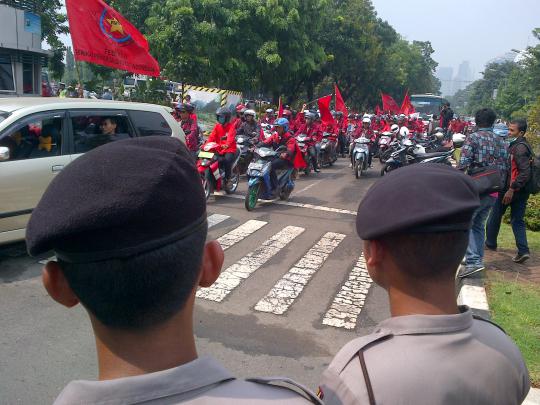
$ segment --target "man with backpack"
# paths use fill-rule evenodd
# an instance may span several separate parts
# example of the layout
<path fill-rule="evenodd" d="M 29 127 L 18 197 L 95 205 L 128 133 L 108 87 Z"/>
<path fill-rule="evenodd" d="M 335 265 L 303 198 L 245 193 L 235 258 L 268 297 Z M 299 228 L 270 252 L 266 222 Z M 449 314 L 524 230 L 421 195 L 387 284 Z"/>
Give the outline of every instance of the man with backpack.
<path fill-rule="evenodd" d="M 486 248 L 493 250 L 497 250 L 497 240 L 502 218 L 507 208 L 510 207 L 511 217 L 511 223 L 518 251 L 516 256 L 512 260 L 517 263 L 522 263 L 531 257 L 527 241 L 526 228 L 524 218 L 528 199 L 531 191 L 531 160 L 533 156 L 532 149 L 525 136 L 527 129 L 527 122 L 523 119 L 518 119 L 511 122 L 508 127 L 509 137 L 516 138 L 509 146 L 510 163 L 511 167 L 507 181 L 508 191 L 500 193 L 491 213 L 487 224 L 486 239 Z"/>

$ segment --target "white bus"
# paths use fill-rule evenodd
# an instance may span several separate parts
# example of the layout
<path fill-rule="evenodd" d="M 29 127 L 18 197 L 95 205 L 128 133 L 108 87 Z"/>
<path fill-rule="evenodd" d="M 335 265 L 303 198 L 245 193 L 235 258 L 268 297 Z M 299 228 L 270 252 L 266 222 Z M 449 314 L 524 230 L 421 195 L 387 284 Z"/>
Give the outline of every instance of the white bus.
<path fill-rule="evenodd" d="M 435 114 L 439 115 L 441 108 L 442 104 L 448 101 L 441 96 L 435 95 L 428 93 L 426 94 L 421 94 L 411 95 L 411 102 L 415 109 L 417 113 L 420 113 L 420 115 L 424 120 L 428 116 Z"/>

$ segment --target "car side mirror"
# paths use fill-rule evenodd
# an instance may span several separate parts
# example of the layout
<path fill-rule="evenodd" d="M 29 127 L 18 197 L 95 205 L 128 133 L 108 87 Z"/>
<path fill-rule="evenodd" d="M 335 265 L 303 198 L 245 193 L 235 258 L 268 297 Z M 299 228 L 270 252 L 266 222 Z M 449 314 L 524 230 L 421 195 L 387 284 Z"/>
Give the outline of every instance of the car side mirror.
<path fill-rule="evenodd" d="M 10 150 L 8 147 L 0 146 L 0 161 L 6 161 L 10 159 Z"/>

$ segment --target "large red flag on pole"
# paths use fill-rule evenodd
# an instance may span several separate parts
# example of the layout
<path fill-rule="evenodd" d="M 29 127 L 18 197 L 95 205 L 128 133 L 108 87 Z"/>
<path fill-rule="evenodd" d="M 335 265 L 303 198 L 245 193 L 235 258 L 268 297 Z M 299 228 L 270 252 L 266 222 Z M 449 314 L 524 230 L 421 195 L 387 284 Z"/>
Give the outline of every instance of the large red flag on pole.
<path fill-rule="evenodd" d="M 410 115 L 410 114 L 414 114 L 415 112 L 414 106 L 412 105 L 408 89 L 405 96 L 400 110 L 401 114 Z"/>
<path fill-rule="evenodd" d="M 330 105 L 332 97 L 332 95 L 329 95 L 318 99 L 318 105 L 320 112 L 321 118 L 321 122 L 326 125 L 334 125 L 335 123 L 334 117 L 332 115 L 330 111 Z"/>
<path fill-rule="evenodd" d="M 390 111 L 391 113 L 398 114 L 400 113 L 400 108 L 393 98 L 389 95 L 385 94 L 381 92 L 381 94 L 383 105 L 383 109 L 386 113 L 386 111 Z"/>
<path fill-rule="evenodd" d="M 337 111 L 341 111 L 343 114 L 344 119 L 343 122 L 343 127 L 346 128 L 348 124 L 348 110 L 343 99 L 339 89 L 337 85 L 335 83 L 335 106 Z"/>
<path fill-rule="evenodd" d="M 160 76 L 160 70 L 157 61 L 150 55 L 147 40 L 136 28 L 119 13 L 101 0 L 66 0 L 70 31 L 73 43 L 75 59 L 85 61 L 149 76 Z"/>
<path fill-rule="evenodd" d="M 379 105 L 378 104 L 375 108 L 375 114 L 378 115 L 382 115 L 383 113 L 383 111 L 381 110 Z"/>

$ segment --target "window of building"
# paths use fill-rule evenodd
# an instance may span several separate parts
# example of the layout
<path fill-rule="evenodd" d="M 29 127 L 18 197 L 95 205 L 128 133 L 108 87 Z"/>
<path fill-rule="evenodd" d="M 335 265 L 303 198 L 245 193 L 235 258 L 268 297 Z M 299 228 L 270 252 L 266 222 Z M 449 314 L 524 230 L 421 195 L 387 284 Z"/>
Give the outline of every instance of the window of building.
<path fill-rule="evenodd" d="M 34 89 L 34 82 L 35 84 L 34 75 L 34 65 L 30 63 L 23 63 L 23 93 L 26 94 L 32 94 L 35 92 Z"/>
<path fill-rule="evenodd" d="M 0 56 L 0 91 L 5 91 L 14 92 L 15 90 L 14 74 L 13 65 L 9 57 L 4 57 Z"/>

